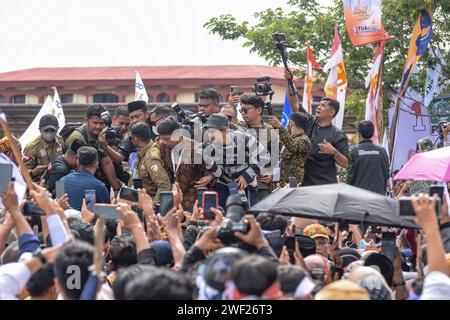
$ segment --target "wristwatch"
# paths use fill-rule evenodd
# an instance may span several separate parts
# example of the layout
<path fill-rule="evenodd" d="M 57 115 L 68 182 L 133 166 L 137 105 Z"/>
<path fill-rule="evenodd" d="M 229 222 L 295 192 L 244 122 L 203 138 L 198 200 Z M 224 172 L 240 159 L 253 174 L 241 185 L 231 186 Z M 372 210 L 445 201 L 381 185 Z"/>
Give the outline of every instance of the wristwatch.
<path fill-rule="evenodd" d="M 45 257 L 42 253 L 42 249 L 40 248 L 37 249 L 32 253 L 32 257 L 36 257 L 37 258 L 41 261 L 42 265 L 46 264 L 47 263 L 47 259 Z"/>

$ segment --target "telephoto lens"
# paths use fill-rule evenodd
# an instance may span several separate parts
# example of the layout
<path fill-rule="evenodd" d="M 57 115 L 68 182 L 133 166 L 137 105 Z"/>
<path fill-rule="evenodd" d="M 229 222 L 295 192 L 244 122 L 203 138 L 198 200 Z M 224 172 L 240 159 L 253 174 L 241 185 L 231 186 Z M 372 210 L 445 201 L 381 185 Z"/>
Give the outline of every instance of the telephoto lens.
<path fill-rule="evenodd" d="M 245 234 L 247 234 L 250 228 L 249 223 L 242 220 L 247 213 L 248 207 L 248 203 L 242 199 L 242 197 L 238 194 L 228 196 L 226 204 L 226 213 L 224 221 L 219 227 L 216 232 L 216 234 L 219 239 L 224 245 L 228 246 L 239 243 L 239 239 L 234 236 L 234 232 L 239 232 Z"/>

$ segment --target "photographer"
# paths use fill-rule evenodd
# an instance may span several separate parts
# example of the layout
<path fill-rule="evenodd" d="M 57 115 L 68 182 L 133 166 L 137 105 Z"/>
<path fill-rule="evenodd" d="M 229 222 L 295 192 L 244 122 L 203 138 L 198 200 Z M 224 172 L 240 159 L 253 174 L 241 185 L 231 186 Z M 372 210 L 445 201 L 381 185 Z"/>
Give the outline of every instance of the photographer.
<path fill-rule="evenodd" d="M 109 191 L 110 187 L 113 187 L 114 191 L 118 191 L 122 185 L 117 178 L 113 162 L 111 159 L 105 152 L 101 146 L 99 138 L 102 131 L 105 127 L 105 123 L 101 116 L 102 113 L 106 111 L 104 106 L 97 104 L 95 105 L 91 105 L 87 110 L 85 121 L 81 127 L 77 128 L 71 133 L 66 142 L 66 146 L 71 146 L 74 141 L 78 140 L 84 144 L 97 149 L 100 165 L 95 175 L 98 179 L 104 183 Z"/>
<path fill-rule="evenodd" d="M 340 105 L 337 100 L 326 97 L 322 98 L 318 107 L 315 115 L 310 115 L 300 104 L 297 95 L 288 97 L 293 112 L 301 112 L 308 116 L 308 122 L 305 128 L 305 132 L 311 141 L 311 151 L 305 165 L 304 186 L 317 185 L 337 183 L 337 175 L 336 164 L 344 168 L 348 166 L 348 139 L 346 135 L 343 131 L 332 124 L 332 120 L 339 113 Z M 286 80 L 292 80 L 293 76 L 292 72 L 286 68 L 284 75 Z"/>
<path fill-rule="evenodd" d="M 225 105 L 221 108 L 220 113 L 226 116 L 229 120 L 229 125 L 231 129 L 235 130 L 239 130 L 239 122 L 237 119 L 237 112 L 236 107 L 235 107 L 231 105 Z"/>
<path fill-rule="evenodd" d="M 118 130 L 120 141 L 124 138 L 126 133 L 128 133 L 131 125 L 131 120 L 128 109 L 126 106 L 119 106 L 115 111 L 113 116 L 112 119 L 112 124 L 114 128 Z"/>
<path fill-rule="evenodd" d="M 203 90 L 199 95 L 198 107 L 198 111 L 204 113 L 207 119 L 213 114 L 219 113 L 220 109 L 219 104 L 220 102 L 219 95 L 215 89 L 209 88 L 210 89 Z"/>
<path fill-rule="evenodd" d="M 109 145 L 104 132 L 103 131 L 99 138 L 102 147 L 111 158 L 116 162 L 128 161 L 129 157 L 131 153 L 136 152 L 136 149 L 132 141 L 131 134 L 128 133 L 122 140 L 116 150 Z M 134 101 L 127 104 L 127 107 L 131 123 L 131 125 L 141 122 L 148 122 L 149 114 L 146 102 L 140 100 Z"/>
<path fill-rule="evenodd" d="M 106 150 L 110 148 L 117 152 L 119 147 L 120 142 L 124 139 L 125 134 L 129 131 L 131 121 L 128 110 L 125 106 L 119 106 L 115 111 L 114 115 L 111 120 L 109 113 L 102 113 L 102 118 L 107 126 L 101 133 L 99 138 L 102 148 Z M 121 161 L 114 160 L 112 156 L 114 166 L 116 173 L 118 179 L 125 184 L 127 184 L 130 178 L 130 174 L 125 170 Z"/>
<path fill-rule="evenodd" d="M 220 114 L 214 114 L 210 118 L 205 125 L 211 142 L 207 142 L 202 145 L 202 159 L 207 168 L 217 179 L 213 189 L 219 193 L 219 203 L 223 208 L 229 195 L 229 183 L 235 182 L 239 190 L 245 190 L 251 206 L 258 202 L 258 197 L 257 180 L 265 166 L 270 162 L 270 156 L 265 149 L 254 137 L 249 134 L 237 131 L 230 131 L 228 123 L 228 118 Z"/>
<path fill-rule="evenodd" d="M 260 143 L 265 147 L 269 154 L 271 153 L 271 145 L 272 141 L 271 137 L 272 133 L 275 133 L 271 125 L 266 123 L 262 119 L 262 115 L 264 111 L 265 104 L 262 98 L 258 96 L 243 95 L 240 99 L 241 105 L 240 113 L 242 114 L 244 121 L 239 121 L 238 125 L 246 130 L 246 132 L 252 135 Z M 258 195 L 259 199 L 262 199 L 270 193 L 270 185 L 272 181 L 272 174 L 267 174 L 264 171 L 262 176 L 258 178 Z"/>

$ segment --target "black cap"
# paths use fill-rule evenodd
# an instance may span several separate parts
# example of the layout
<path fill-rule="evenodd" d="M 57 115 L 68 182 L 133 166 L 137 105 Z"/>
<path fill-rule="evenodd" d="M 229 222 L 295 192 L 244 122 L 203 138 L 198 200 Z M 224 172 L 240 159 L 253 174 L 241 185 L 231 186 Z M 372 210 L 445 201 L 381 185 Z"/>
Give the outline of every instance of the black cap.
<path fill-rule="evenodd" d="M 131 113 L 138 110 L 142 109 L 144 112 L 147 111 L 147 104 L 145 101 L 141 100 L 136 100 L 138 101 L 134 101 L 127 104 L 128 109 L 129 113 Z"/>
<path fill-rule="evenodd" d="M 39 129 L 43 129 L 44 130 L 50 128 L 52 128 L 56 130 L 59 128 L 59 124 L 57 119 L 54 115 L 48 114 L 43 116 L 42 116 L 39 123 Z"/>
<path fill-rule="evenodd" d="M 220 114 L 212 114 L 205 125 L 205 128 L 214 128 L 220 130 L 228 129 L 229 127 L 229 122 L 228 118 L 224 115 Z"/>
<path fill-rule="evenodd" d="M 74 140 L 70 146 L 70 150 L 71 150 L 75 153 L 77 153 L 79 148 L 83 146 L 84 145 L 82 141 L 78 140 Z"/>

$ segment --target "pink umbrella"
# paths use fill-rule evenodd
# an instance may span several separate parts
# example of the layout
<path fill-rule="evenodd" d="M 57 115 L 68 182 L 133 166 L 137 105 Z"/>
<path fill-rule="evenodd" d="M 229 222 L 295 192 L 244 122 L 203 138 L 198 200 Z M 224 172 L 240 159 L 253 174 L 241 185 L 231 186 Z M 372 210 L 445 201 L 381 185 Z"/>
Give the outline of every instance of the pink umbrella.
<path fill-rule="evenodd" d="M 435 150 L 414 155 L 400 170 L 393 180 L 410 179 L 438 181 L 444 182 L 450 180 L 450 147 L 446 147 Z"/>

